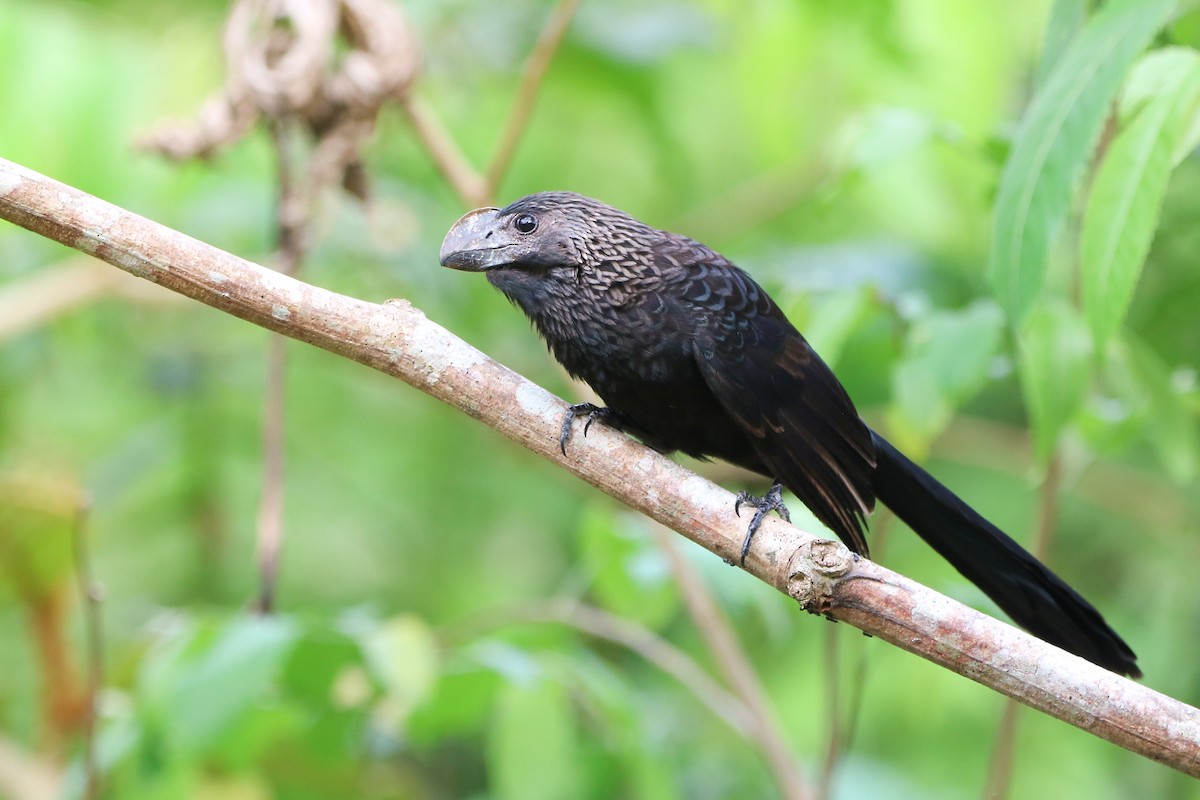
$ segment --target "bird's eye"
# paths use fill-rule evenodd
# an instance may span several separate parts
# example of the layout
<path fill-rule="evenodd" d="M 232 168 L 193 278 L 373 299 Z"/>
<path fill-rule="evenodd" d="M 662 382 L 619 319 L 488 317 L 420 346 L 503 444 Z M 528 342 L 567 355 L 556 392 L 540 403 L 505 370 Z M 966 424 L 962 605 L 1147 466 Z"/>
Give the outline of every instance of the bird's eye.
<path fill-rule="evenodd" d="M 514 219 L 514 226 L 520 233 L 527 234 L 533 232 L 537 227 L 538 223 L 535 216 L 528 214 L 522 214 Z"/>

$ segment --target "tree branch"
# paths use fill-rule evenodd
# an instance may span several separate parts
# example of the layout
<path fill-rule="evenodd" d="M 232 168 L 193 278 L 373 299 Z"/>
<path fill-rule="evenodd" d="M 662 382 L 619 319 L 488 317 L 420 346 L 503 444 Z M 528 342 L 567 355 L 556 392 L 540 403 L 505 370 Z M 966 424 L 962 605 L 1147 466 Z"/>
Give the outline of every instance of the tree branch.
<path fill-rule="evenodd" d="M 981 796 L 989 800 L 1006 800 L 1010 795 L 1015 762 L 1016 737 L 1019 705 L 1011 699 L 1005 703 L 997 729 L 997 734 L 989 764 L 987 779 Z M 1057 523 L 1062 475 L 1061 455 L 1056 448 L 1049 458 L 1040 489 L 1040 500 L 1032 553 L 1039 560 L 1046 561 L 1052 536 Z"/>
<path fill-rule="evenodd" d="M 119 272 L 115 272 L 83 256 L 73 255 L 60 263 L 45 267 L 27 277 L 9 281 L 0 288 L 0 343 L 43 325 L 49 320 L 107 296 L 118 294 L 128 299 L 151 303 L 184 301 Z"/>
<path fill-rule="evenodd" d="M 97 719 L 104 676 L 104 638 L 100 605 L 103 595 L 92 574 L 86 526 L 89 501 L 82 501 L 76 509 L 71 522 L 74 570 L 82 608 L 87 658 L 86 700 L 87 705 L 83 728 L 84 771 L 82 797 L 86 800 L 94 800 L 100 796 L 100 774 L 97 757 Z"/>
<path fill-rule="evenodd" d="M 488 424 L 501 433 L 726 559 L 735 559 L 745 528 L 731 512 L 733 495 L 614 430 L 596 425 L 589 437 L 575 436 L 565 458 L 557 448 L 565 403 L 461 341 L 403 299 L 376 305 L 309 285 L 251 263 L 0 158 L 0 217 L 230 314 L 390 374 Z M 843 621 L 1116 744 L 1200 778 L 1200 711 L 1064 652 L 1006 624 L 990 618 L 869 561 L 852 556 L 840 543 L 817 539 L 781 521 L 769 518 L 757 535 L 745 567 L 748 572 L 798 600 L 805 609 Z"/>

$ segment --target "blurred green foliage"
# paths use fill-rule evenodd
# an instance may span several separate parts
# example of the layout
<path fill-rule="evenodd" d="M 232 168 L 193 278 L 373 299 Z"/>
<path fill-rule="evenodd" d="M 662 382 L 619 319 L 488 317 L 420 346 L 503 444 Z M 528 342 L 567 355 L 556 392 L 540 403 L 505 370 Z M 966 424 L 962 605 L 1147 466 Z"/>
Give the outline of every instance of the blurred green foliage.
<path fill-rule="evenodd" d="M 264 332 L 201 306 L 115 292 L 0 341 L 0 729 L 5 743 L 66 767 L 68 797 L 83 791 L 78 714 L 48 719 L 47 686 L 60 701 L 83 690 L 85 647 L 70 544 L 81 486 L 91 507 L 82 528 L 101 584 L 106 676 L 97 746 L 105 796 L 128 798 L 762 797 L 776 792 L 760 753 L 689 689 L 627 648 L 553 621 L 552 603 L 582 602 L 644 626 L 709 669 L 712 664 L 644 521 L 465 417 L 393 381 L 298 344 L 290 348 L 286 541 L 279 616 L 255 619 L 243 611 L 257 588 L 252 539 L 259 483 Z M 758 276 L 833 365 L 866 415 L 998 524 L 1028 543 L 1036 522 L 1047 462 L 1058 465 L 1061 505 L 1048 560 L 1131 640 L 1152 687 L 1200 703 L 1200 589 L 1187 568 L 1200 557 L 1197 443 L 1200 280 L 1200 161 L 1196 155 L 1200 13 L 1188 6 L 1113 0 L 1094 18 L 1083 1 L 821 3 L 811 0 L 583 0 L 497 199 L 553 188 L 576 189 L 709 243 Z M 221 2 L 5 0 L 0 12 L 0 155 L 259 262 L 271 252 L 274 182 L 269 144 L 261 131 L 206 164 L 171 165 L 131 145 L 162 119 L 188 117 L 222 82 Z M 856 737 L 836 775 L 835 797 L 964 797 L 982 787 L 1002 701 L 991 692 L 883 644 L 799 614 L 788 600 L 683 542 L 679 544 L 735 623 L 803 770 L 818 772 L 831 726 L 828 697 L 862 695 Z M 568 397 L 573 391 L 524 322 L 485 282 L 437 268 L 437 245 L 461 209 L 400 113 L 386 113 L 368 157 L 374 202 L 366 209 L 333 194 L 324 200 L 304 280 L 372 301 L 401 295 L 494 357 Z M 412 0 L 402 5 L 423 43 L 421 91 L 478 166 L 489 159 L 526 55 L 553 5 L 543 0 Z M 1185 779 L 1049 718 L 1024 714 L 1016 742 L 1013 797 L 1200 797 Z M 986 610 L 986 599 L 906 532 L 894 531 L 876 553 L 888 566 Z M 80 260 L 64 248 L 0 223 L 0 292 Z M 48 672 L 56 641 L 66 672 Z"/>

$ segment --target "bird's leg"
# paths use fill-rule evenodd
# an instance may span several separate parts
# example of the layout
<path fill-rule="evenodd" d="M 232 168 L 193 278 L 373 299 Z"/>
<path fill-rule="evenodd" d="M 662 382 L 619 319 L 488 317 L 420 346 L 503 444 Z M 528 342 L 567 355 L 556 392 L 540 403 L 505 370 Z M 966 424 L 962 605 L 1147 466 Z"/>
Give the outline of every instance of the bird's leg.
<path fill-rule="evenodd" d="M 790 523 L 790 515 L 782 500 L 782 485 L 776 481 L 764 496 L 758 497 L 752 495 L 746 491 L 741 491 L 737 496 L 735 504 L 735 514 L 740 515 L 740 508 L 743 504 L 753 506 L 756 510 L 755 514 L 750 523 L 741 547 L 739 563 L 743 566 L 752 540 L 766 515 L 774 510 L 782 519 Z"/>
<path fill-rule="evenodd" d="M 560 435 L 560 449 L 565 457 L 566 453 L 565 446 L 571 434 L 572 424 L 575 418 L 582 416 L 587 416 L 583 431 L 585 438 L 592 423 L 597 419 L 604 420 L 610 416 L 611 412 L 608 408 L 597 406 L 591 403 L 582 403 L 569 406 L 563 420 Z"/>

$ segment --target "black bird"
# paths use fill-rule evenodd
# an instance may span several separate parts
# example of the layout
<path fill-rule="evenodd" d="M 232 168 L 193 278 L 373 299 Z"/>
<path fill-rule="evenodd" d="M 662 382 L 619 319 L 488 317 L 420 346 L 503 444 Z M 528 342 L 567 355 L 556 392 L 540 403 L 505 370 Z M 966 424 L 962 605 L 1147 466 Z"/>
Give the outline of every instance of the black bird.
<path fill-rule="evenodd" d="M 774 485 L 765 498 L 738 497 L 759 507 L 742 553 L 765 512 L 781 509 L 780 484 L 792 492 L 855 552 L 868 555 L 864 520 L 879 499 L 1025 629 L 1038 637 L 1120 674 L 1139 676 L 1135 655 L 1090 603 L 1030 554 L 865 424 L 839 381 L 761 287 L 731 262 L 695 240 L 651 227 L 599 201 L 566 191 L 526 196 L 503 209 L 485 208 L 467 213 L 449 230 L 439 254 L 442 266 L 481 272 L 530 318 L 555 357 L 571 375 L 587 382 L 608 405 L 604 409 L 586 404 L 573 407 L 563 424 L 563 445 L 576 415 L 597 416 L 664 453 L 679 451 L 701 458 L 717 457 L 773 479 Z"/>

